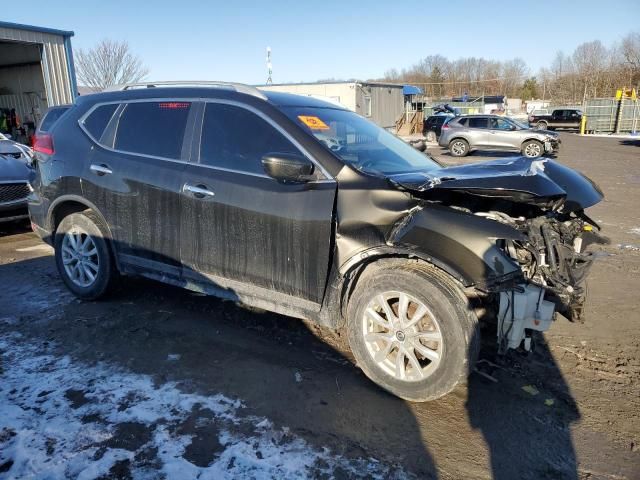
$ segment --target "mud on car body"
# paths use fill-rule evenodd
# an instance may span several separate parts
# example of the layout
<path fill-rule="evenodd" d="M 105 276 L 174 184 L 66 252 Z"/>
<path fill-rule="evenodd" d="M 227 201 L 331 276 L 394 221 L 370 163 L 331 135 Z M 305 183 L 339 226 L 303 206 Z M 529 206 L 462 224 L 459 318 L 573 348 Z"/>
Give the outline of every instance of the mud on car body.
<path fill-rule="evenodd" d="M 497 319 L 497 334 L 501 348 L 531 348 L 531 331 L 548 329 L 556 311 L 573 320 L 580 319 L 584 297 L 584 280 L 592 260 L 586 246 L 600 239 L 583 210 L 603 199 L 602 192 L 585 176 L 548 159 L 517 158 L 446 168 L 355 113 L 314 98 L 258 90 L 237 84 L 213 84 L 209 86 L 170 86 L 124 90 L 82 97 L 37 144 L 35 190 L 30 199 L 30 211 L 35 230 L 56 249 L 56 261 L 63 281 L 79 298 L 96 299 L 107 293 L 120 274 L 142 276 L 296 317 L 310 319 L 332 328 L 345 328 L 358 365 L 373 381 L 402 398 L 418 401 L 435 399 L 452 390 L 471 370 L 479 348 L 478 321 L 469 297 L 479 298 Z"/>

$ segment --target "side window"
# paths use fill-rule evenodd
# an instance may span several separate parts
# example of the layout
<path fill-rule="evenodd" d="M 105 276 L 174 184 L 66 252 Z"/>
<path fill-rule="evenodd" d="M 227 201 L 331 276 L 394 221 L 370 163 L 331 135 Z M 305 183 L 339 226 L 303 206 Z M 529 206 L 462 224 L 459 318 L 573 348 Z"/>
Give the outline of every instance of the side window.
<path fill-rule="evenodd" d="M 114 148 L 118 150 L 139 154 L 149 155 L 173 159 L 180 159 L 183 139 L 191 106 L 191 102 L 164 101 L 160 102 L 155 102 L 140 102 L 128 103 L 120 115 L 115 139 Z"/>
<path fill-rule="evenodd" d="M 451 123 L 457 123 L 459 126 L 464 127 L 468 127 L 469 118 L 461 118 L 456 121 L 451 121 Z"/>
<path fill-rule="evenodd" d="M 490 123 L 490 127 L 491 129 L 502 130 L 511 130 L 511 124 L 507 121 L 501 118 L 491 118 L 489 119 Z"/>
<path fill-rule="evenodd" d="M 486 129 L 487 127 L 487 118 L 485 117 L 470 117 L 468 120 L 469 124 L 469 128 Z"/>
<path fill-rule="evenodd" d="M 89 116 L 84 119 L 83 124 L 85 128 L 93 138 L 99 141 L 103 132 L 118 106 L 118 104 L 109 104 L 100 106 L 93 110 Z"/>
<path fill-rule="evenodd" d="M 205 108 L 200 149 L 200 163 L 207 165 L 252 173 L 265 174 L 261 161 L 262 157 L 268 153 L 285 153 L 300 154 L 299 150 L 283 135 L 271 125 L 256 114 L 244 108 L 226 104 L 208 103 Z"/>

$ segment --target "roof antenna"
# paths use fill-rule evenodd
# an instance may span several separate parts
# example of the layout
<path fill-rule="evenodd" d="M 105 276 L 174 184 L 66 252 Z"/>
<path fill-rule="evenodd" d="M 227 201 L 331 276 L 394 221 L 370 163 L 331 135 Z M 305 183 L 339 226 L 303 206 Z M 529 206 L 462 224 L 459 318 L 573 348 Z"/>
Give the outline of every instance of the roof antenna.
<path fill-rule="evenodd" d="M 268 73 L 268 77 L 266 82 L 267 86 L 273 84 L 272 76 L 272 72 L 271 51 L 271 47 L 267 47 L 266 51 L 267 55 L 266 60 L 266 64 Z"/>

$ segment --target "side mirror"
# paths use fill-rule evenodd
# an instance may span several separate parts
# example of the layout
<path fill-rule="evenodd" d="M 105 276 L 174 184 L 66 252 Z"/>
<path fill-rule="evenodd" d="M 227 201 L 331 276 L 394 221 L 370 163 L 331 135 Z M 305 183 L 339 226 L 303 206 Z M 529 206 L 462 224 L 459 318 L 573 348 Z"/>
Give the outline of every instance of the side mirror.
<path fill-rule="evenodd" d="M 303 183 L 313 179 L 314 165 L 310 160 L 303 156 L 294 154 L 284 153 L 270 153 L 262 156 L 262 164 L 265 171 L 269 176 L 279 181 L 286 183 Z"/>

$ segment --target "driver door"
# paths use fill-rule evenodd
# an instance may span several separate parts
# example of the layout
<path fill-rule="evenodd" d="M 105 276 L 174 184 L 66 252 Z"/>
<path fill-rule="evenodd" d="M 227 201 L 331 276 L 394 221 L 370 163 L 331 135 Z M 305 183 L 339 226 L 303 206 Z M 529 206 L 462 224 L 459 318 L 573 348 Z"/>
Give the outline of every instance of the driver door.
<path fill-rule="evenodd" d="M 516 146 L 514 142 L 519 141 L 514 133 L 513 124 L 505 119 L 501 118 L 490 117 L 489 120 L 488 140 L 490 145 L 494 148 L 507 150 L 510 149 L 519 148 L 519 144 Z"/>
<path fill-rule="evenodd" d="M 293 301 L 303 301 L 307 307 L 317 309 L 322 301 L 328 273 L 332 238 L 333 206 L 337 188 L 334 180 L 329 178 L 301 183 L 282 183 L 266 175 L 261 162 L 263 156 L 274 152 L 303 155 L 298 146 L 269 118 L 251 107 L 212 101 L 205 104 L 200 135 L 196 132 L 193 149 L 197 162 L 187 164 L 182 177 L 183 186 L 181 228 L 181 254 L 184 278 L 198 281 L 209 281 L 236 293 L 247 292 L 271 299 L 280 292 Z"/>

